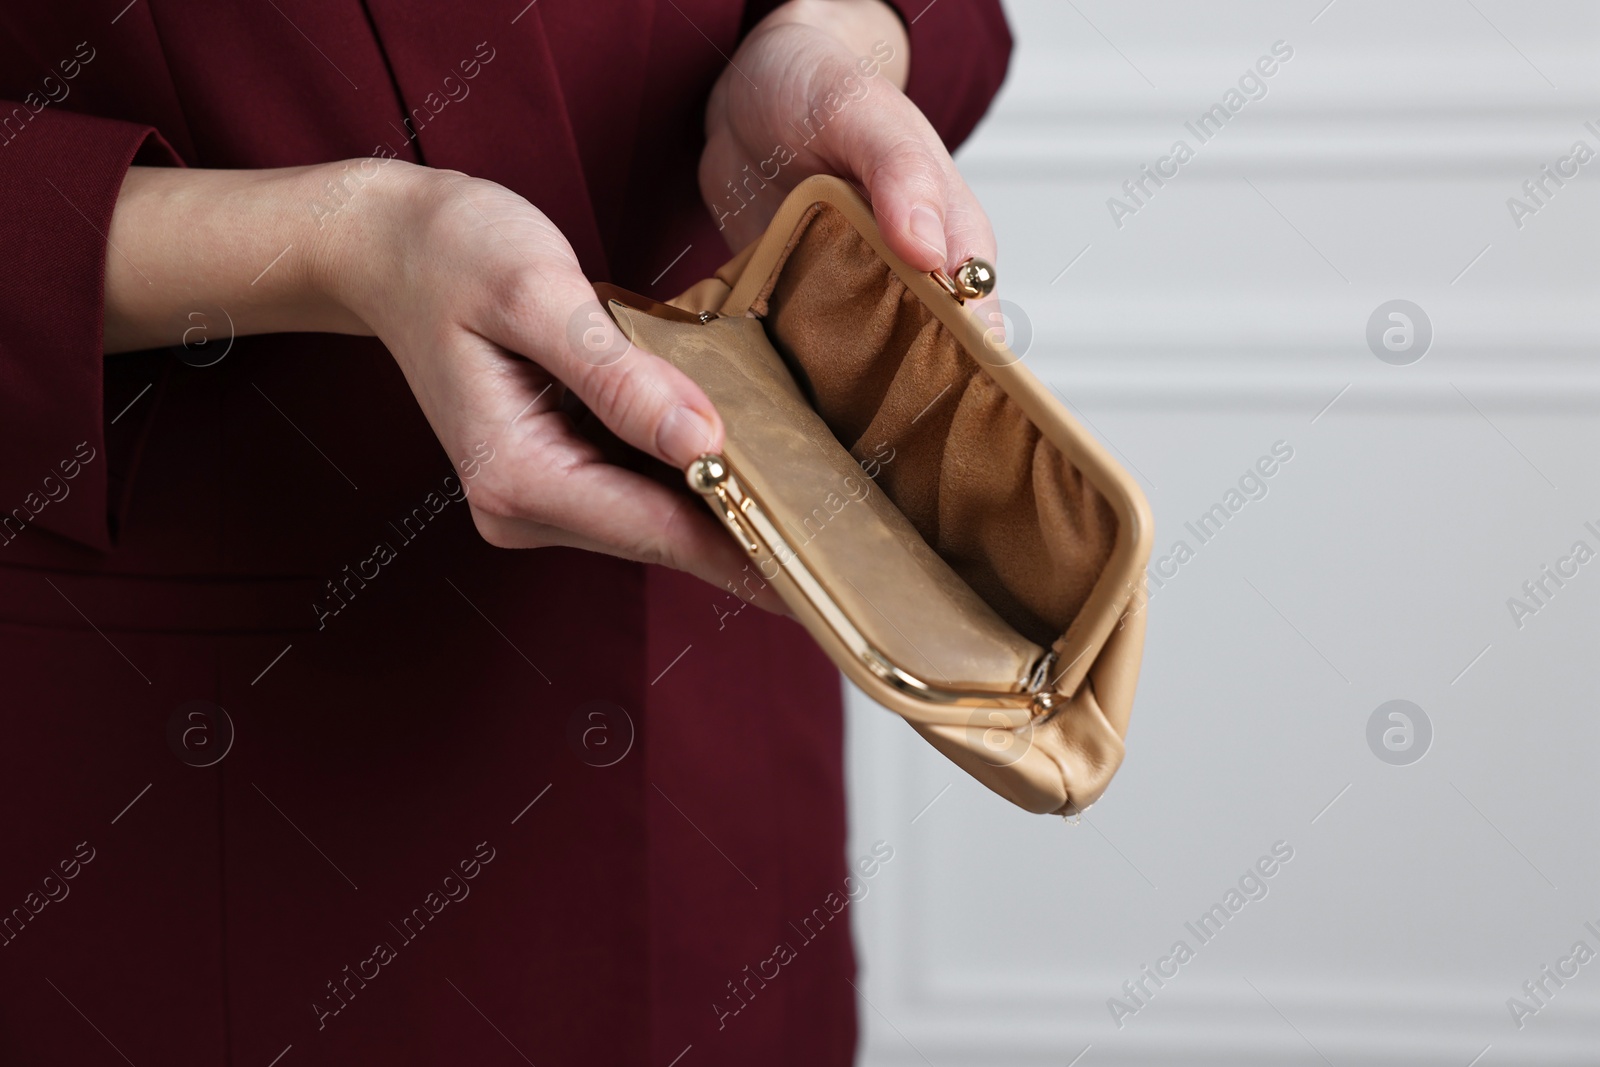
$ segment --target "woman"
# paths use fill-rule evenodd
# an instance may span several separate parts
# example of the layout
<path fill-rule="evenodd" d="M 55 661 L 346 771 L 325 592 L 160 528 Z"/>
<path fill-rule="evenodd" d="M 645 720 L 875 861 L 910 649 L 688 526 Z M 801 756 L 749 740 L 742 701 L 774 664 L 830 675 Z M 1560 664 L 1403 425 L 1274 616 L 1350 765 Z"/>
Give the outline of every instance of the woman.
<path fill-rule="evenodd" d="M 0 1062 L 76 1064 L 847 1063 L 856 1040 L 846 893 L 838 677 L 797 627 L 724 591 L 744 561 L 670 471 L 720 443 L 722 423 L 698 387 L 655 357 L 594 344 L 594 279 L 670 297 L 759 233 L 785 191 L 810 173 L 837 172 L 864 187 L 895 251 L 924 270 L 994 253 L 989 224 L 945 152 L 968 133 L 1002 79 L 1010 41 L 996 2 L 593 0 L 451 6 L 389 0 L 217 5 L 190 0 L 122 0 L 81 9 L 26 8 L 0 14 L 0 176 L 9 210 L 0 244 L 13 273 L 0 328 L 0 600 L 8 743 L 0 747 L 5 843 L 0 879 Z"/>

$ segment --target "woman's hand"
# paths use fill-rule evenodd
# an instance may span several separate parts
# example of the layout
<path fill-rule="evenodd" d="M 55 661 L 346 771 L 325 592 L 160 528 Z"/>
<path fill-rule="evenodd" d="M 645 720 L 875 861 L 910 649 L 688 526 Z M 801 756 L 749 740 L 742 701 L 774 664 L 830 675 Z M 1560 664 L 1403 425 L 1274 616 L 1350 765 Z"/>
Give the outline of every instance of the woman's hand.
<path fill-rule="evenodd" d="M 401 164 L 393 176 L 392 209 L 376 216 L 373 229 L 333 257 L 340 263 L 367 257 L 374 242 L 392 258 L 381 269 L 338 272 L 354 282 L 335 283 L 341 302 L 370 327 L 395 357 L 436 434 L 453 457 L 465 456 L 476 442 L 489 441 L 497 461 L 482 468 L 468 499 L 478 531 L 491 543 L 505 548 L 571 546 L 688 571 L 722 587 L 748 562 L 697 497 L 610 462 L 597 445 L 577 432 L 564 404 L 569 392 L 624 442 L 681 470 L 702 452 L 721 450 L 723 429 L 714 408 L 697 385 L 667 362 L 629 346 L 602 308 L 566 239 L 546 217 L 523 198 L 489 181 Z"/>
<path fill-rule="evenodd" d="M 722 444 L 722 423 L 701 389 L 665 361 L 627 345 L 599 304 L 567 241 L 551 222 L 525 199 L 494 183 L 395 160 L 253 172 L 133 169 L 113 216 L 111 242 L 128 255 L 108 258 L 107 351 L 175 343 L 184 322 L 169 294 L 200 292 L 229 311 L 240 334 L 305 329 L 377 335 L 393 354 L 439 440 L 454 461 L 472 456 L 483 441 L 494 447 L 495 462 L 481 466 L 467 498 L 477 529 L 492 544 L 507 547 L 571 546 L 685 570 L 723 588 L 748 561 L 697 498 L 612 462 L 573 425 L 569 393 L 623 441 L 679 469 Z M 318 201 L 331 177 L 348 193 L 337 212 L 311 222 L 305 205 Z M 286 244 L 291 247 L 253 282 L 251 277 Z M 782 610 L 769 587 L 756 602 Z"/>
<path fill-rule="evenodd" d="M 734 251 L 760 235 L 786 193 L 806 177 L 823 172 L 849 179 L 865 190 L 887 243 L 902 259 L 919 270 L 952 269 L 971 256 L 994 261 L 995 243 L 990 223 L 930 123 L 902 92 L 908 68 L 908 39 L 898 15 L 882 0 L 790 0 L 758 25 L 739 47 L 711 94 L 706 117 L 707 144 L 698 170 L 702 195 Z"/>

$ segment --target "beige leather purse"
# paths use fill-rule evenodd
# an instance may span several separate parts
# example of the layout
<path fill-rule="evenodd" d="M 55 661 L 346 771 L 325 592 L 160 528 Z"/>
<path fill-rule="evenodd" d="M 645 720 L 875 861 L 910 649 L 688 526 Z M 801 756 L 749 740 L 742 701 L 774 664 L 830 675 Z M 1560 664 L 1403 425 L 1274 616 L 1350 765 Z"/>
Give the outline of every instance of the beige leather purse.
<path fill-rule="evenodd" d="M 976 262 L 952 279 L 911 269 L 885 247 L 867 204 L 843 180 L 816 176 L 790 193 L 763 237 L 709 278 L 667 304 L 597 285 L 602 301 L 630 341 L 676 365 L 703 387 L 726 423 L 725 451 L 697 459 L 686 476 L 752 558 L 736 591 L 747 599 L 768 582 L 850 680 L 992 790 L 1031 812 L 1071 814 L 1099 798 L 1122 759 L 1144 638 L 1143 571 L 1150 551 L 1151 521 L 1141 490 L 966 305 L 992 288 L 992 270 Z"/>

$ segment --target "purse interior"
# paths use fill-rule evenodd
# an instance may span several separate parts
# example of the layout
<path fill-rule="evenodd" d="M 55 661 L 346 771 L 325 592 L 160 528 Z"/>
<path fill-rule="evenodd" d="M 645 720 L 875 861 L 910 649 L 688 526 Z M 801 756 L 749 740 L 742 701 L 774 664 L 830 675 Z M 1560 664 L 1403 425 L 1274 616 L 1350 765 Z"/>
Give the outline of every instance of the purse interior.
<path fill-rule="evenodd" d="M 804 217 L 750 310 L 765 323 L 767 337 L 826 426 L 940 558 L 1005 622 L 1033 643 L 1049 649 L 1066 633 L 1106 567 L 1116 541 L 1117 517 L 1110 503 L 1036 426 L 836 208 L 818 203 Z"/>

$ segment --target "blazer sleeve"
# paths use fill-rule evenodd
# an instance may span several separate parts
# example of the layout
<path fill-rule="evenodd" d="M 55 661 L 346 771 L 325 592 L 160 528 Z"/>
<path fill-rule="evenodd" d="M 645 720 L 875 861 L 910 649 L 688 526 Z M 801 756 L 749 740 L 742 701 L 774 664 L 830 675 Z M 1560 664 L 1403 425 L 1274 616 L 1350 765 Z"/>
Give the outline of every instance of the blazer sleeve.
<path fill-rule="evenodd" d="M 105 271 L 112 211 L 129 165 L 183 165 L 153 127 L 75 113 L 47 106 L 37 111 L 23 104 L 0 100 L 0 201 L 7 209 L 0 221 L 0 260 L 11 279 L 0 305 L 0 546 L 8 545 L 23 529 L 35 525 L 102 551 L 112 547 L 112 466 L 107 455 L 106 426 L 115 413 L 106 412 L 103 341 Z"/>
<path fill-rule="evenodd" d="M 910 68 L 907 95 L 921 109 L 951 151 L 965 141 L 985 113 L 1006 77 L 1013 40 L 999 0 L 887 0 L 907 25 L 910 41 Z"/>
<path fill-rule="evenodd" d="M 910 69 L 907 95 L 922 110 L 951 152 L 970 135 L 988 108 L 1006 76 L 1013 41 L 999 0 L 885 0 L 900 16 L 907 28 L 910 41 Z M 746 7 L 744 32 L 780 5 L 783 0 L 753 0 Z"/>

